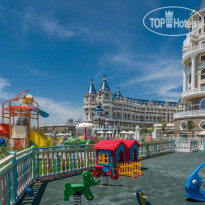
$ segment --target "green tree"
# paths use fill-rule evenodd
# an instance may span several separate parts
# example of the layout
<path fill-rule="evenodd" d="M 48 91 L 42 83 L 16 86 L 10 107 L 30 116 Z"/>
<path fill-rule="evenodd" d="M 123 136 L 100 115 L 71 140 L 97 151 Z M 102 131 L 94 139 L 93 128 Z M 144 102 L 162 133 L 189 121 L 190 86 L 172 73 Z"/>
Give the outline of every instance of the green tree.
<path fill-rule="evenodd" d="M 22 120 L 22 125 L 27 126 L 28 126 L 28 117 L 24 117 Z"/>
<path fill-rule="evenodd" d="M 72 128 L 73 125 L 74 127 L 74 120 L 71 118 L 70 117 L 67 121 L 67 132 L 70 132 Z"/>
<path fill-rule="evenodd" d="M 20 117 L 18 117 L 18 119 L 16 121 L 16 125 L 20 125 L 21 123 Z"/>
<path fill-rule="evenodd" d="M 143 126 L 140 131 L 140 133 L 143 137 L 145 135 L 143 134 L 148 134 L 149 131 L 148 130 L 147 126 Z"/>
<path fill-rule="evenodd" d="M 163 132 L 163 136 L 164 138 L 164 134 L 166 129 L 167 123 L 164 121 L 163 121 L 161 126 L 162 134 Z"/>
<path fill-rule="evenodd" d="M 190 120 L 187 120 L 187 128 L 189 132 L 189 136 L 191 137 L 192 130 L 194 129 L 195 125 L 193 120 L 192 119 L 188 119 Z"/>

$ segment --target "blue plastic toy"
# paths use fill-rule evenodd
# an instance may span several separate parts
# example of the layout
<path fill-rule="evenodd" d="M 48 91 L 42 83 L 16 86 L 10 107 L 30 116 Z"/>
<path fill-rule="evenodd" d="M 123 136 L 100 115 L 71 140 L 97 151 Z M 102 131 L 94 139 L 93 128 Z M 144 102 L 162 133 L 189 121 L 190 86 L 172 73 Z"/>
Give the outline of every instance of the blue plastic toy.
<path fill-rule="evenodd" d="M 143 192 L 142 192 L 138 190 L 137 189 L 136 194 L 133 195 L 136 195 L 137 200 L 139 204 L 140 205 L 151 205 L 151 203 L 145 199 L 148 197 L 144 196 Z"/>
<path fill-rule="evenodd" d="M 199 201 L 205 201 L 205 190 L 200 190 L 201 185 L 204 181 L 202 179 L 198 174 L 199 170 L 204 166 L 205 166 L 205 163 L 204 163 L 200 165 L 192 172 L 192 173 L 187 180 L 186 184 L 185 185 L 185 189 L 187 193 L 183 195 L 187 196 L 192 199 Z"/>
<path fill-rule="evenodd" d="M 32 196 L 33 194 L 34 193 L 32 188 L 28 188 L 27 190 L 26 188 L 26 193 L 28 196 Z"/>
<path fill-rule="evenodd" d="M 2 146 L 6 146 L 5 139 L 6 138 L 0 138 L 0 148 Z"/>

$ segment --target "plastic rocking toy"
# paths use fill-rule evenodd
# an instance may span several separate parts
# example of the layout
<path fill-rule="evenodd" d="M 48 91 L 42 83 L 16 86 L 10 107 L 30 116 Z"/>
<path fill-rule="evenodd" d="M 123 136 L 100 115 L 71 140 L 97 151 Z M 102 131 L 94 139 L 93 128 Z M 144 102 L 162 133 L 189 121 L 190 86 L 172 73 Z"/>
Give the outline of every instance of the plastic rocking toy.
<path fill-rule="evenodd" d="M 200 165 L 199 165 L 192 173 L 187 180 L 186 184 L 185 185 L 185 189 L 187 193 L 185 194 L 184 195 L 192 199 L 199 201 L 205 201 L 205 190 L 200 190 L 201 185 L 204 181 L 202 179 L 198 174 L 199 171 L 204 165 L 205 167 L 205 163 L 204 163 Z"/>

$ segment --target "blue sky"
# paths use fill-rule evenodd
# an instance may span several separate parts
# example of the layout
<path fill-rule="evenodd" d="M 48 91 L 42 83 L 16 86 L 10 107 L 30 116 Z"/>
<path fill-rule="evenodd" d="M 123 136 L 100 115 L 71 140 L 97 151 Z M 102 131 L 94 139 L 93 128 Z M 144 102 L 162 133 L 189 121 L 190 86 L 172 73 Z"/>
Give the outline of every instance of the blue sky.
<path fill-rule="evenodd" d="M 41 119 L 41 124 L 48 123 L 62 123 L 71 117 L 77 119 L 82 118 L 82 107 L 84 94 L 88 88 L 90 79 L 94 78 L 94 86 L 98 90 L 102 80 L 103 74 L 107 74 L 107 82 L 114 93 L 120 85 L 122 94 L 129 97 L 144 99 L 163 100 L 178 100 L 182 91 L 182 67 L 181 62 L 183 41 L 186 37 L 167 37 L 154 34 L 147 30 L 143 24 L 143 17 L 152 10 L 164 6 L 182 6 L 195 9 L 200 1 L 170 0 L 142 0 L 115 0 L 109 1 L 83 0 L 75 1 L 65 0 L 59 1 L 55 0 L 33 1 L 20 0 L 18 1 L 6 1 L 0 4 L 0 60 L 1 64 L 0 75 L 0 102 L 15 97 L 22 89 L 29 89 L 34 98 L 39 101 L 41 108 L 51 114 L 48 119 Z"/>

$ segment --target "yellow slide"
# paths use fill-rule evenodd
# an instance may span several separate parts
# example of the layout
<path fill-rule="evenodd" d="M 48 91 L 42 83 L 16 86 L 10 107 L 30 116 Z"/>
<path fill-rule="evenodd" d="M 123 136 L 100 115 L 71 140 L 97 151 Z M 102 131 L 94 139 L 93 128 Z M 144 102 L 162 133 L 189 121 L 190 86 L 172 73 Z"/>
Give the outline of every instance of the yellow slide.
<path fill-rule="evenodd" d="M 30 143 L 39 147 L 48 147 L 53 146 L 53 140 L 43 133 L 39 131 L 30 130 Z"/>

